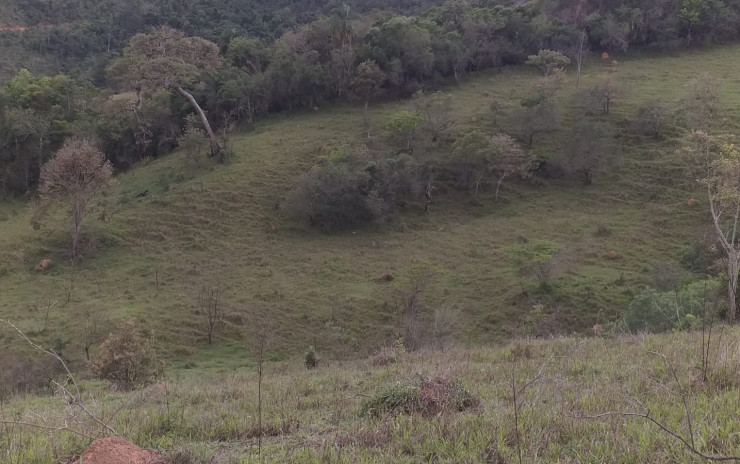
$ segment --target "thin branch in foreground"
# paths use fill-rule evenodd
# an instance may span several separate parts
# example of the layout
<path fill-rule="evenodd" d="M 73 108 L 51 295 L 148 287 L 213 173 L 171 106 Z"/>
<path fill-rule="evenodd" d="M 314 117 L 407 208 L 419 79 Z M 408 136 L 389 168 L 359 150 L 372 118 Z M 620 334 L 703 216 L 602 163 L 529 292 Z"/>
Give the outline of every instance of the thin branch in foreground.
<path fill-rule="evenodd" d="M 633 412 L 622 412 L 614 411 L 606 412 L 594 415 L 579 416 L 570 414 L 568 416 L 575 419 L 600 419 L 605 417 L 614 416 L 625 418 L 641 418 L 649 421 L 656 425 L 665 432 L 671 436 L 677 439 L 691 452 L 707 460 L 720 462 L 721 461 L 727 462 L 731 461 L 740 462 L 740 456 L 719 456 L 706 454 L 700 451 L 683 437 L 669 428 L 664 424 L 653 417 L 648 408 L 645 413 Z"/>
<path fill-rule="evenodd" d="M 625 418 L 639 418 L 647 420 L 658 426 L 663 431 L 681 442 L 690 452 L 707 460 L 720 462 L 721 461 L 727 462 L 732 461 L 736 462 L 740 461 L 740 456 L 723 456 L 711 455 L 704 453 L 697 449 L 694 436 L 691 415 L 686 397 L 686 393 L 679 379 L 677 371 L 674 366 L 664 354 L 654 351 L 649 350 L 643 347 L 643 350 L 647 353 L 661 358 L 668 367 L 671 372 L 672 376 L 678 387 L 678 393 L 664 385 L 662 386 L 674 395 L 680 397 L 688 423 L 689 438 L 688 439 L 671 429 L 651 415 L 650 408 L 637 398 L 630 397 L 639 407 L 643 408 L 645 412 L 619 412 L 611 411 L 594 415 L 578 416 L 565 412 L 569 417 L 577 419 L 600 419 L 605 417 L 614 416 Z"/>
<path fill-rule="evenodd" d="M 82 432 L 75 430 L 66 426 L 56 427 L 52 427 L 28 422 L 16 421 L 0 420 L 0 424 L 7 425 L 23 426 L 26 427 L 34 428 L 46 431 L 50 433 L 59 432 L 67 432 L 92 440 L 96 440 L 96 437 L 91 436 Z"/>
<path fill-rule="evenodd" d="M 76 395 L 69 391 L 66 387 L 55 381 L 53 382 L 69 399 L 70 404 L 75 405 L 91 419 L 113 435 L 120 436 L 113 428 L 108 425 L 112 417 L 105 422 L 101 420 L 88 410 L 83 403 L 81 391 L 74 377 L 63 358 L 52 349 L 45 349 L 33 341 L 20 329 L 8 320 L 0 319 L 0 322 L 3 322 L 13 329 L 33 348 L 57 360 L 61 365 L 66 373 L 69 380 L 74 387 Z M 96 439 L 81 432 L 70 430 L 66 426 L 56 429 L 59 431 L 65 430 L 89 438 Z M 43 426 L 37 426 L 37 428 L 51 430 L 55 429 Z"/>

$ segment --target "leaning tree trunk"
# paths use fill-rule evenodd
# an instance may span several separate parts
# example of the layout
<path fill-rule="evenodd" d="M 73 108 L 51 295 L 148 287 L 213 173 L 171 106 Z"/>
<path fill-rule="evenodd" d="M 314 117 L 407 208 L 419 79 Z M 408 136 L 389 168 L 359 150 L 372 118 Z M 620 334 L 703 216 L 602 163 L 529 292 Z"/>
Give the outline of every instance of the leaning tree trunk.
<path fill-rule="evenodd" d="M 209 137 L 211 149 L 211 156 L 215 156 L 219 154 L 221 149 L 218 143 L 215 135 L 205 114 L 192 95 L 180 86 L 176 86 L 175 88 L 177 92 L 188 100 L 190 104 L 200 117 L 203 126 Z"/>
<path fill-rule="evenodd" d="M 501 176 L 498 181 L 496 186 L 494 202 L 497 202 L 499 197 L 500 188 L 505 176 Z"/>

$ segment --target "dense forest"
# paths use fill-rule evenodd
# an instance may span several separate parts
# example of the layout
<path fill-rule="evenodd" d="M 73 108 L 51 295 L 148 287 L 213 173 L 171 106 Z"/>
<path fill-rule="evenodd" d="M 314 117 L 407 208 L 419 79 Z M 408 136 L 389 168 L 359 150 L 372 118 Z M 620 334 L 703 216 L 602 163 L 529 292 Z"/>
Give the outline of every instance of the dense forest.
<path fill-rule="evenodd" d="M 491 0 L 447 0 L 298 1 L 114 0 L 56 0 L 48 2 L 15 0 L 2 7 L 0 21 L 8 26 L 24 25 L 25 31 L 0 30 L 3 57 L 0 61 L 4 82 L 0 95 L 0 193 L 9 196 L 34 190 L 42 165 L 68 136 L 95 135 L 109 160 L 119 169 L 174 148 L 186 133 L 193 106 L 167 87 L 143 89 L 121 79 L 120 68 L 135 51 L 130 39 L 157 26 L 167 26 L 215 44 L 219 57 L 209 69 L 201 69 L 190 91 L 217 131 L 271 112 L 314 106 L 329 100 L 344 99 L 367 105 L 370 101 L 385 96 L 405 96 L 461 78 L 464 73 L 523 62 L 543 48 L 558 51 L 574 60 L 584 50 L 624 53 L 635 47 L 673 48 L 735 39 L 740 29 L 737 0 L 605 0 L 506 2 Z"/>

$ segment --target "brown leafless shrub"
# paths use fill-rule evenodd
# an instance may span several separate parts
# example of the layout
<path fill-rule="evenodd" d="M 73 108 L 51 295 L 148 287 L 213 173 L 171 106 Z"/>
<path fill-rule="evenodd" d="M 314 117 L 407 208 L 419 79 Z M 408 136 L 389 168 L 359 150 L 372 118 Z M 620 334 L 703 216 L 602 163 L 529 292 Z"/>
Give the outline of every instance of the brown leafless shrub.
<path fill-rule="evenodd" d="M 119 324 L 101 345 L 97 356 L 93 361 L 91 366 L 93 371 L 98 377 L 111 381 L 115 386 L 127 390 L 151 383 L 160 375 L 160 366 L 155 353 L 140 324 L 134 319 L 127 319 Z"/>
<path fill-rule="evenodd" d="M 217 326 L 222 324 L 224 319 L 223 296 L 223 291 L 219 285 L 209 288 L 202 288 L 198 295 L 198 311 L 206 321 L 207 325 L 207 333 L 208 343 L 211 344 L 214 332 Z"/>
<path fill-rule="evenodd" d="M 18 394 L 37 392 L 51 388 L 51 381 L 61 373 L 61 367 L 53 359 L 44 357 L 35 357 L 5 348 L 0 353 L 0 398 Z"/>

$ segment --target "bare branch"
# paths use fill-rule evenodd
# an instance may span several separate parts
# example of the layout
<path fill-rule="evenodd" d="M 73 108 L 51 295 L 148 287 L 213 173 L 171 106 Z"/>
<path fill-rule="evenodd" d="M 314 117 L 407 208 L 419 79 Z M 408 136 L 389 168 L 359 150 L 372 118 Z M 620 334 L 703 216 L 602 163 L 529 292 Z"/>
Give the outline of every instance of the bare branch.
<path fill-rule="evenodd" d="M 66 426 L 58 427 L 52 427 L 28 422 L 18 421 L 14 421 L 0 420 L 0 424 L 6 425 L 15 425 L 19 426 L 28 427 L 44 430 L 50 433 L 61 432 L 66 432 L 86 438 L 92 440 L 96 440 L 96 437 L 91 436 L 82 432 L 72 429 Z"/>
<path fill-rule="evenodd" d="M 7 320 L 0 320 L 5 323 L 13 329 L 31 346 L 35 349 L 56 359 L 62 366 L 67 374 L 68 379 L 74 386 L 76 395 L 69 391 L 67 388 L 55 381 L 52 382 L 66 394 L 70 398 L 70 403 L 76 406 L 95 422 L 114 435 L 120 436 L 115 430 L 99 419 L 86 408 L 83 402 L 80 389 L 74 377 L 63 358 L 57 354 L 53 349 L 45 349 L 31 340 L 25 333 L 16 326 Z M 63 430 L 67 427 L 65 427 L 58 430 Z"/>
<path fill-rule="evenodd" d="M 648 408 L 645 413 L 633 412 L 627 412 L 611 411 L 593 415 L 578 416 L 572 414 L 568 414 L 569 417 L 576 419 L 599 419 L 611 416 L 616 416 L 628 418 L 632 418 L 636 417 L 645 419 L 653 423 L 665 432 L 677 439 L 690 451 L 698 456 L 711 461 L 740 461 L 740 456 L 723 456 L 709 455 L 702 452 L 697 449 L 683 437 L 673 431 L 664 424 L 654 418 L 651 414 Z"/>

